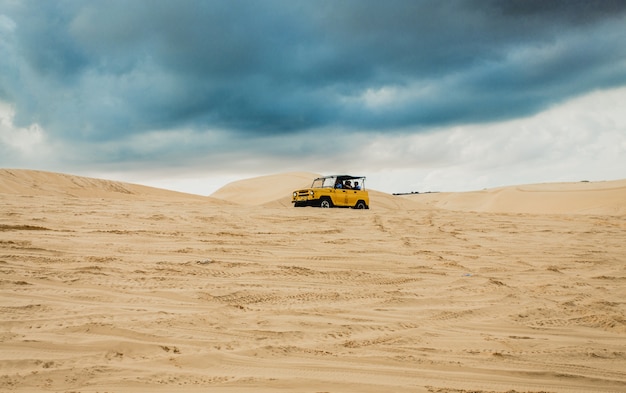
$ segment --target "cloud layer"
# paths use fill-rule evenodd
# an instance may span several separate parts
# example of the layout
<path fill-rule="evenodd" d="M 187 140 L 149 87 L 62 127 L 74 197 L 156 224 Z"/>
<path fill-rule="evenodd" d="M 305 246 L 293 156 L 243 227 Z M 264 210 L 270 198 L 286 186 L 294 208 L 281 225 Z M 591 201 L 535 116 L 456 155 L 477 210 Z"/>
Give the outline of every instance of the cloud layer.
<path fill-rule="evenodd" d="M 626 3 L 622 1 L 553 1 L 523 0 L 495 1 L 254 1 L 250 0 L 218 1 L 54 1 L 0 1 L 0 100 L 10 106 L 12 128 L 24 133 L 35 125 L 45 132 L 37 137 L 55 147 L 67 165 L 151 165 L 156 162 L 185 165 L 219 165 L 221 159 L 246 168 L 246 159 L 288 160 L 339 154 L 342 143 L 361 144 L 380 136 L 417 135 L 443 128 L 508 121 L 528 117 L 584 94 L 626 85 Z M 0 149 L 8 153 L 17 151 L 6 143 Z M 11 165 L 7 158 L 0 165 Z"/>

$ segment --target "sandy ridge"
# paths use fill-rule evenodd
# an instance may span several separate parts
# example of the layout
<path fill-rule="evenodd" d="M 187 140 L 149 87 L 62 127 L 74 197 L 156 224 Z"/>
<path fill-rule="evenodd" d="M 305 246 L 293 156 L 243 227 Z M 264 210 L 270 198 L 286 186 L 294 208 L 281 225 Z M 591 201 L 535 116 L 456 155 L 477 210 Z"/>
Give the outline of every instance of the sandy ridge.
<path fill-rule="evenodd" d="M 413 194 L 402 197 L 421 202 L 433 207 L 462 211 L 506 213 L 555 214 L 588 214 L 611 215 L 626 215 L 626 180 L 614 180 L 616 181 L 564 183 L 552 183 L 503 187 L 480 191 L 456 193 L 439 193 Z"/>
<path fill-rule="evenodd" d="M 196 199 L 206 198 L 201 196 L 124 182 L 93 178 L 53 172 L 17 169 L 0 169 L 0 193 L 30 196 L 61 196 L 87 198 L 117 198 L 142 197 Z"/>
<path fill-rule="evenodd" d="M 573 214 L 626 215 L 626 179 L 601 182 L 552 183 L 503 187 L 480 191 L 456 193 L 431 193 L 396 196 L 370 189 L 371 207 L 376 210 L 390 210 L 399 209 L 410 210 L 435 208 L 462 211 L 506 213 L 551 214 Z M 224 186 L 208 197 L 183 193 L 128 183 L 49 172 L 13 169 L 0 169 L 0 193 L 39 196 L 45 195 L 49 196 L 62 195 L 70 197 L 111 198 L 139 197 L 193 199 L 216 203 L 231 203 L 248 206 L 291 207 L 291 194 L 293 190 L 309 186 L 318 173 L 294 172 L 270 175 L 237 181 Z"/>

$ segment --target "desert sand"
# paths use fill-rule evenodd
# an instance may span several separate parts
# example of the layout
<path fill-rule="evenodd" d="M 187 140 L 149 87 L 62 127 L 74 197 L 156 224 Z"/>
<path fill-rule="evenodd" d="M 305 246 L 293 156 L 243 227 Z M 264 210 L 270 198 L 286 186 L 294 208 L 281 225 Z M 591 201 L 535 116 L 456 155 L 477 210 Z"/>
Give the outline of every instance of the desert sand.
<path fill-rule="evenodd" d="M 289 205 L 291 190 L 308 185 L 315 174 L 298 172 L 233 182 L 208 198 L 119 182 L 52 173 L 11 169 L 0 171 L 0 392 L 439 392 L 626 392 L 626 181 L 527 185 L 468 193 L 397 196 L 371 191 L 371 210 L 294 208 Z"/>

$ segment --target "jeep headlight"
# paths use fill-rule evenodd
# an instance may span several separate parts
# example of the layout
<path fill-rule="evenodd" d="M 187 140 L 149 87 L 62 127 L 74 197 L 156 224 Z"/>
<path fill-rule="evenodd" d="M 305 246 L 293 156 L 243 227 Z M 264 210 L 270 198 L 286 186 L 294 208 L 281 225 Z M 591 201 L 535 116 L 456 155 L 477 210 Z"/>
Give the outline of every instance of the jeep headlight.
<path fill-rule="evenodd" d="M 314 196 L 314 192 L 315 191 L 311 190 L 310 189 L 309 194 L 312 198 Z"/>
<path fill-rule="evenodd" d="M 293 192 L 293 197 L 296 198 L 298 194 L 297 192 Z"/>

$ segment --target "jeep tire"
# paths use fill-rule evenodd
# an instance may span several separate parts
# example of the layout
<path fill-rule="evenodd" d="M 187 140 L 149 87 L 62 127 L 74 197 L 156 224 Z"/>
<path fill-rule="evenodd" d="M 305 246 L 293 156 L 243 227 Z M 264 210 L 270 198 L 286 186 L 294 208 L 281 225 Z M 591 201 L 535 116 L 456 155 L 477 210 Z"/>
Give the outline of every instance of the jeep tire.
<path fill-rule="evenodd" d="M 320 200 L 320 207 L 323 208 L 332 208 L 333 206 L 333 205 L 332 201 L 328 198 L 324 198 Z"/>
<path fill-rule="evenodd" d="M 356 209 L 367 209 L 367 206 L 364 201 L 360 200 L 359 200 L 354 207 Z"/>

